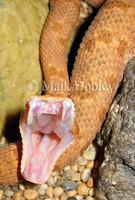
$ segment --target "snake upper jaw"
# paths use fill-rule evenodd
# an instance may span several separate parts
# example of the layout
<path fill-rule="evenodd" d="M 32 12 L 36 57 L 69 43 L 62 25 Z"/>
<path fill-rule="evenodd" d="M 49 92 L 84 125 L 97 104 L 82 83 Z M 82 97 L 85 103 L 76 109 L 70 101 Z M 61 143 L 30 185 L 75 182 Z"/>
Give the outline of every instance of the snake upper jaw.
<path fill-rule="evenodd" d="M 24 113 L 21 118 L 20 123 L 20 130 L 22 138 L 23 146 L 23 153 L 21 165 L 21 172 L 23 177 L 31 182 L 40 184 L 45 182 L 48 178 L 54 167 L 56 161 L 63 151 L 73 142 L 74 138 L 71 132 L 71 125 L 73 120 L 74 114 L 74 106 L 71 100 L 67 98 L 68 99 L 58 99 L 54 100 L 53 98 L 37 97 L 37 96 L 31 98 L 28 102 Z"/>

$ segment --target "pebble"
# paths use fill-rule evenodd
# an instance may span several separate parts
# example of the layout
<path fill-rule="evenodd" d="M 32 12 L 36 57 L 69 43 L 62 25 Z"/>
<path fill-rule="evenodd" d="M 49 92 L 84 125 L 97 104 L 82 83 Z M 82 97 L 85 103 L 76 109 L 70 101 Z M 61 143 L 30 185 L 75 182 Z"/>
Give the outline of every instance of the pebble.
<path fill-rule="evenodd" d="M 84 199 L 87 200 L 92 200 L 94 199 L 90 196 L 88 196 Z"/>
<path fill-rule="evenodd" d="M 76 163 L 72 165 L 71 164 L 71 168 L 74 172 L 78 172 L 78 164 Z"/>
<path fill-rule="evenodd" d="M 64 188 L 59 187 L 55 187 L 53 191 L 54 196 L 58 196 L 58 197 L 64 192 L 63 189 Z"/>
<path fill-rule="evenodd" d="M 93 188 L 90 188 L 89 192 L 89 196 L 94 196 L 96 192 L 96 187 L 91 187 Z"/>
<path fill-rule="evenodd" d="M 19 184 L 19 189 L 23 191 L 25 190 L 25 188 L 23 184 Z"/>
<path fill-rule="evenodd" d="M 82 181 L 77 181 L 78 186 L 81 182 L 82 184 Z"/>
<path fill-rule="evenodd" d="M 25 189 L 23 193 L 24 198 L 26 198 L 28 200 L 34 199 L 38 196 L 38 192 L 36 190 L 32 189 Z"/>
<path fill-rule="evenodd" d="M 66 194 L 68 197 L 72 197 L 76 195 L 77 193 L 77 191 L 75 190 L 69 190 L 71 191 L 67 191 Z"/>
<path fill-rule="evenodd" d="M 4 145 L 6 142 L 6 138 L 4 137 L 3 136 L 0 140 L 0 145 Z"/>
<path fill-rule="evenodd" d="M 87 151 L 88 150 L 89 152 L 91 148 L 95 148 L 95 144 L 93 143 L 91 143 L 88 147 Z"/>
<path fill-rule="evenodd" d="M 56 175 L 54 178 L 55 183 L 61 179 L 62 178 L 66 178 L 64 177 L 59 176 L 61 175 Z"/>
<path fill-rule="evenodd" d="M 62 186 L 63 190 L 66 191 L 72 190 L 76 190 L 78 184 L 74 181 L 65 181 Z"/>
<path fill-rule="evenodd" d="M 45 195 L 45 190 L 41 188 L 39 189 L 38 190 L 38 194 L 41 195 Z"/>
<path fill-rule="evenodd" d="M 54 196 L 53 200 L 54 199 L 55 200 L 59 200 L 59 197 L 58 196 Z"/>
<path fill-rule="evenodd" d="M 37 190 L 40 186 L 40 185 L 29 182 L 24 182 L 24 186 L 28 189 L 32 189 Z"/>
<path fill-rule="evenodd" d="M 71 178 L 73 176 L 74 172 L 71 168 L 70 170 L 68 170 L 62 175 L 68 178 Z"/>
<path fill-rule="evenodd" d="M 6 197 L 5 200 L 12 200 L 12 198 L 10 197 Z"/>
<path fill-rule="evenodd" d="M 81 179 L 83 182 L 87 182 L 89 178 L 91 173 L 90 169 L 84 169 L 81 175 Z"/>
<path fill-rule="evenodd" d="M 2 200 L 3 196 L 3 190 L 0 189 L 0 200 Z"/>
<path fill-rule="evenodd" d="M 97 152 L 96 153 L 96 148 L 91 148 L 90 151 L 86 151 L 83 153 L 83 157 L 88 160 L 95 160 Z"/>
<path fill-rule="evenodd" d="M 87 186 L 91 188 L 91 186 L 92 188 L 94 184 L 93 180 L 93 177 L 90 177 L 87 182 Z"/>
<path fill-rule="evenodd" d="M 80 173 L 74 173 L 72 176 L 72 180 L 75 181 L 80 181 L 81 180 L 81 176 Z"/>
<path fill-rule="evenodd" d="M 88 4 L 83 1 L 81 1 L 81 5 L 85 8 L 87 8 L 88 5 L 86 5 Z"/>
<path fill-rule="evenodd" d="M 47 187 L 46 191 L 46 195 L 51 198 L 53 197 L 53 188 L 54 187 L 51 186 Z"/>
<path fill-rule="evenodd" d="M 80 166 L 79 169 L 79 173 L 83 173 L 82 172 L 85 168 L 85 166 Z"/>
<path fill-rule="evenodd" d="M 49 186 L 53 186 L 55 184 L 54 177 L 50 176 L 47 182 L 48 187 Z"/>
<path fill-rule="evenodd" d="M 55 200 L 52 198 L 46 198 L 43 200 Z"/>
<path fill-rule="evenodd" d="M 50 174 L 53 176 L 59 175 L 59 172 L 57 171 L 55 171 Z"/>
<path fill-rule="evenodd" d="M 60 200 L 67 200 L 68 198 L 66 194 L 64 193 L 62 193 L 60 197 Z"/>
<path fill-rule="evenodd" d="M 21 192 L 16 192 L 14 193 L 12 198 L 14 199 L 12 200 L 21 200 L 22 199 L 22 195 Z"/>
<path fill-rule="evenodd" d="M 62 185 L 67 179 L 65 177 L 61 177 L 63 178 L 57 180 L 57 185 Z"/>
<path fill-rule="evenodd" d="M 13 185 L 12 187 L 12 191 L 17 192 L 19 190 L 18 185 Z"/>
<path fill-rule="evenodd" d="M 48 184 L 42 184 L 40 187 L 40 189 L 46 190 L 48 186 L 46 185 Z"/>
<path fill-rule="evenodd" d="M 62 193 L 60 197 L 60 200 L 67 200 L 68 198 L 66 194 L 64 193 Z"/>
<path fill-rule="evenodd" d="M 65 171 L 70 170 L 70 165 L 69 165 L 65 167 L 64 170 Z"/>
<path fill-rule="evenodd" d="M 90 169 L 91 171 L 94 167 L 94 160 L 91 160 L 90 162 L 89 160 L 86 166 L 86 168 Z"/>
<path fill-rule="evenodd" d="M 5 186 L 1 189 L 6 190 L 10 189 L 10 186 Z"/>
<path fill-rule="evenodd" d="M 9 190 L 5 190 L 4 193 L 5 196 L 9 197 L 13 196 L 14 192 L 13 191 L 8 189 Z"/>
<path fill-rule="evenodd" d="M 77 192 L 79 195 L 83 195 L 87 196 L 89 189 L 86 185 L 85 183 L 80 183 L 82 184 L 79 184 L 77 188 Z"/>
<path fill-rule="evenodd" d="M 87 164 L 87 160 L 86 159 L 83 159 L 79 160 L 78 164 L 81 166 L 83 166 Z"/>
<path fill-rule="evenodd" d="M 84 198 L 85 197 L 81 195 L 77 195 L 75 196 L 77 200 L 83 200 Z"/>
<path fill-rule="evenodd" d="M 76 200 L 76 198 L 74 197 L 69 197 L 68 200 Z"/>

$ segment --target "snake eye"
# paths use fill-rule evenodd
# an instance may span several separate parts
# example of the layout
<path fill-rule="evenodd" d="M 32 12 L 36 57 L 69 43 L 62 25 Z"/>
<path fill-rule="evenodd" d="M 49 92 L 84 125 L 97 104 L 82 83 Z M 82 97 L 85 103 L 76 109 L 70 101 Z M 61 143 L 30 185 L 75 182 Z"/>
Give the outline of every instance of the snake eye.
<path fill-rule="evenodd" d="M 71 119 L 73 115 L 74 111 L 73 104 L 70 99 L 54 100 L 50 98 L 49 99 L 45 99 L 37 97 L 34 97 L 29 100 L 28 105 L 29 111 L 28 109 L 27 115 L 20 125 L 20 129 L 22 137 L 23 145 L 23 153 L 21 167 L 21 172 L 25 179 L 35 183 L 44 183 L 48 178 L 50 174 L 53 169 L 55 162 L 58 158 L 63 150 L 73 142 L 74 138 L 71 132 Z"/>

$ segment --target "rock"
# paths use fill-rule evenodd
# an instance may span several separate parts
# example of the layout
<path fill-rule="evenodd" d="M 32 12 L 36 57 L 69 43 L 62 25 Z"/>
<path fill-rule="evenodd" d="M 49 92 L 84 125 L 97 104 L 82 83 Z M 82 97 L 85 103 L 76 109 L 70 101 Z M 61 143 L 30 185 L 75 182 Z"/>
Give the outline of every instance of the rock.
<path fill-rule="evenodd" d="M 0 200 L 2 200 L 3 196 L 3 190 L 0 189 Z"/>
<path fill-rule="evenodd" d="M 6 197 L 5 200 L 12 200 L 12 198 L 10 197 Z"/>
<path fill-rule="evenodd" d="M 92 188 L 94 184 L 93 177 L 90 177 L 87 182 L 87 186 L 91 188 L 91 186 Z"/>
<path fill-rule="evenodd" d="M 65 167 L 64 166 L 64 171 L 70 170 L 70 165 L 69 165 Z"/>
<path fill-rule="evenodd" d="M 85 151 L 83 154 L 83 157 L 88 160 L 95 160 L 96 159 L 97 151 L 95 148 L 91 148 L 89 151 Z"/>
<path fill-rule="evenodd" d="M 68 198 L 66 194 L 64 193 L 62 193 L 60 197 L 60 200 L 67 200 Z"/>
<path fill-rule="evenodd" d="M 83 200 L 84 198 L 85 197 L 81 195 L 77 195 L 75 196 L 77 200 Z"/>
<path fill-rule="evenodd" d="M 27 181 L 25 182 L 24 183 L 25 188 L 29 189 L 33 189 L 37 190 L 39 187 L 39 185 L 37 184 L 35 184 Z"/>
<path fill-rule="evenodd" d="M 72 176 L 72 180 L 75 181 L 80 181 L 81 178 L 80 173 L 74 173 Z"/>
<path fill-rule="evenodd" d="M 4 193 L 5 196 L 9 197 L 13 196 L 14 192 L 13 191 L 8 189 L 9 190 L 5 190 Z"/>
<path fill-rule="evenodd" d="M 64 188 L 59 187 L 55 187 L 53 191 L 53 195 L 55 196 L 59 196 L 58 197 L 64 192 L 63 189 Z"/>
<path fill-rule="evenodd" d="M 14 192 L 18 192 L 19 188 L 18 189 L 18 185 L 13 185 L 12 188 L 13 193 Z"/>
<path fill-rule="evenodd" d="M 26 200 L 31 200 L 36 198 L 38 196 L 38 192 L 36 190 L 32 189 L 26 189 L 23 194 L 24 198 L 28 199 Z"/>
<path fill-rule="evenodd" d="M 20 113 L 23 109 L 28 99 L 33 95 L 40 94 L 42 87 L 42 74 L 39 59 L 39 46 L 40 34 L 42 30 L 43 25 L 48 13 L 48 7 L 44 1 L 34 0 L 35 1 L 28 0 L 24 2 L 21 0 L 13 0 L 9 1 L 5 0 L 0 1 L 0 20 L 1 28 L 0 43 L 4 44 L 0 46 L 0 84 L 0 106 L 2 114 L 0 117 L 0 136 L 5 134 L 8 138 L 10 137 L 14 142 L 14 138 L 18 136 L 18 122 L 20 117 Z M 31 38 L 31 32 L 32 34 L 32 41 Z M 3 35 L 5 36 L 3 41 Z M 12 91 L 14 90 L 14 96 Z M 4 4 L 2 6 L 1 2 Z"/>
<path fill-rule="evenodd" d="M 51 198 L 53 197 L 53 188 L 54 187 L 51 186 L 47 187 L 46 191 L 46 195 Z"/>
<path fill-rule="evenodd" d="M 91 187 L 93 188 L 90 188 L 89 192 L 89 196 L 93 196 L 91 197 L 95 196 L 96 191 L 96 187 Z"/>
<path fill-rule="evenodd" d="M 55 199 L 49 198 L 45 198 L 45 200 L 53 200 Z"/>
<path fill-rule="evenodd" d="M 79 171 L 78 170 L 78 165 L 79 164 L 75 163 L 71 165 L 71 169 L 75 172 Z"/>
<path fill-rule="evenodd" d="M 88 196 L 84 199 L 87 200 L 92 200 L 94 199 L 90 196 Z"/>
<path fill-rule="evenodd" d="M 55 183 L 54 177 L 50 176 L 47 182 L 48 187 L 49 186 L 53 186 Z"/>
<path fill-rule="evenodd" d="M 59 200 L 59 197 L 58 196 L 54 196 L 53 200 Z"/>
<path fill-rule="evenodd" d="M 48 186 L 46 185 L 48 184 L 41 184 L 40 189 L 46 190 Z"/>
<path fill-rule="evenodd" d="M 82 173 L 85 168 L 85 166 L 80 166 L 79 169 L 79 173 Z"/>
<path fill-rule="evenodd" d="M 80 183 L 82 184 L 79 184 L 77 188 L 77 192 L 79 195 L 83 195 L 87 196 L 89 189 L 86 185 L 85 183 Z"/>
<path fill-rule="evenodd" d="M 63 173 L 65 174 L 62 174 L 62 176 L 70 179 L 74 173 L 75 172 L 71 169 L 68 170 Z"/>
<path fill-rule="evenodd" d="M 69 190 L 71 191 L 67 191 L 66 194 L 68 197 L 72 197 L 76 195 L 77 193 L 77 191 L 75 190 Z"/>
<path fill-rule="evenodd" d="M 89 169 L 84 169 L 81 175 L 81 179 L 83 182 L 87 182 L 90 176 L 91 172 Z"/>
<path fill-rule="evenodd" d="M 68 179 L 65 177 L 63 177 L 57 180 L 57 186 L 60 185 L 61 185 Z"/>
<path fill-rule="evenodd" d="M 21 192 L 15 192 L 12 198 L 14 199 L 12 200 L 22 200 L 22 196 Z"/>
<path fill-rule="evenodd" d="M 45 195 L 45 190 L 40 188 L 39 190 L 38 188 L 38 194 L 41 195 Z"/>
<path fill-rule="evenodd" d="M 63 190 L 66 191 L 72 190 L 76 190 L 78 184 L 74 181 L 65 181 L 62 186 Z"/>
<path fill-rule="evenodd" d="M 78 163 L 81 167 L 81 164 L 83 166 L 87 164 L 87 160 L 86 159 L 82 159 L 81 160 L 80 159 Z"/>
<path fill-rule="evenodd" d="M 104 153 L 104 160 L 99 170 L 99 176 L 96 194 L 98 200 L 118 200 L 122 199 L 127 200 L 134 200 L 135 198 L 135 138 L 135 124 L 134 126 L 135 120 L 135 89 L 134 85 L 135 77 L 135 56 L 127 65 L 125 71 L 123 80 L 120 86 L 113 102 L 107 115 L 107 117 L 98 136 L 98 143 L 101 147 Z"/>
<path fill-rule="evenodd" d="M 74 197 L 69 197 L 68 200 L 76 200 L 76 198 Z"/>
<path fill-rule="evenodd" d="M 23 191 L 25 190 L 25 188 L 23 184 L 19 184 L 19 189 Z"/>

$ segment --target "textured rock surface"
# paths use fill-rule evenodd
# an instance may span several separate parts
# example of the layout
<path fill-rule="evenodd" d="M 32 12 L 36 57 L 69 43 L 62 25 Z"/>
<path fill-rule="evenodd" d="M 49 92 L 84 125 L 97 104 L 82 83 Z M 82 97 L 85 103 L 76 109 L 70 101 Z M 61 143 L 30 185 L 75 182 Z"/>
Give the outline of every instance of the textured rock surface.
<path fill-rule="evenodd" d="M 27 100 L 33 95 L 41 93 L 42 81 L 42 74 L 40 65 L 39 60 L 39 44 L 40 36 L 44 22 L 47 16 L 48 12 L 47 0 L 29 0 L 25 1 L 17 0 L 0 0 L 0 27 L 1 25 L 0 34 L 0 97 L 0 110 L 2 114 L 0 117 L 0 137 L 3 133 L 8 137 L 13 137 L 14 132 L 18 132 L 18 124 L 20 112 L 23 110 Z"/>
<path fill-rule="evenodd" d="M 128 64 L 126 67 L 123 80 L 120 86 L 108 113 L 106 119 L 98 136 L 98 142 L 104 152 L 104 160 L 100 168 L 99 172 L 99 176 L 97 192 L 97 196 L 98 200 L 118 200 L 122 199 L 126 200 L 130 199 L 131 200 L 135 199 L 135 122 L 135 100 L 134 102 L 135 94 L 135 89 L 134 85 L 135 77 L 135 56 Z"/>

